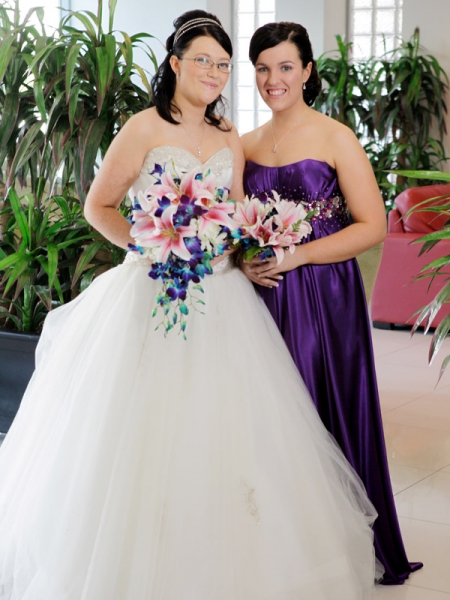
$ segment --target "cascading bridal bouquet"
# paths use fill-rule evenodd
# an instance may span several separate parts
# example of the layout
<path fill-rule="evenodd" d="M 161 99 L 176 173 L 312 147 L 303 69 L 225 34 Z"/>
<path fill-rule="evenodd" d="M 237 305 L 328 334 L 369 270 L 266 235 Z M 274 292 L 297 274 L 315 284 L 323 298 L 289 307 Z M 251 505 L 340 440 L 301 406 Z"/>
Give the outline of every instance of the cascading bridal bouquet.
<path fill-rule="evenodd" d="M 245 197 L 244 202 L 236 204 L 236 209 L 233 219 L 237 227 L 231 234 L 234 239 L 234 244 L 240 247 L 244 260 L 248 261 L 257 256 L 262 260 L 276 256 L 278 265 L 282 262 L 285 250 L 289 250 L 293 254 L 296 245 L 311 232 L 311 226 L 308 222 L 316 211 L 306 211 L 302 204 L 282 199 L 276 191 L 272 190 L 271 195 L 265 193 L 258 196 Z"/>
<path fill-rule="evenodd" d="M 136 240 L 136 245 L 130 245 L 130 250 L 136 251 L 152 260 L 149 276 L 155 280 L 162 279 L 163 286 L 156 298 L 157 305 L 151 316 L 156 316 L 160 308 L 164 316 L 156 329 L 164 324 L 165 334 L 178 325 L 184 339 L 189 309 L 206 303 L 193 292 L 203 292 L 200 282 L 205 275 L 212 273 L 211 260 L 220 255 L 228 248 L 230 233 L 236 227 L 231 217 L 235 210 L 235 202 L 227 200 L 229 189 L 217 187 L 215 178 L 209 169 L 201 172 L 197 167 L 180 177 L 177 173 L 173 163 L 168 162 L 163 166 L 156 164 L 152 174 L 156 182 L 143 192 L 139 192 L 133 203 L 131 236 Z"/>

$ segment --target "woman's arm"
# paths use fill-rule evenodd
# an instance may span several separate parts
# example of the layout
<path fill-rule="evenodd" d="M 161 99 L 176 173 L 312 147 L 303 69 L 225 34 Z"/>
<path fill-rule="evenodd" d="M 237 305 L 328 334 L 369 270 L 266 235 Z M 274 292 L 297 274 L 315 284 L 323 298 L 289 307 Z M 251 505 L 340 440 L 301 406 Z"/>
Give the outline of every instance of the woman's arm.
<path fill-rule="evenodd" d="M 270 287 L 277 285 L 277 280 L 281 278 L 279 274 L 296 268 L 305 264 L 324 264 L 348 260 L 384 240 L 386 233 L 386 217 L 383 202 L 369 160 L 354 134 L 346 127 L 338 126 L 330 137 L 339 184 L 346 200 L 354 222 L 349 226 L 329 236 L 297 246 L 293 254 L 287 252 L 281 264 L 277 265 L 275 259 L 270 259 L 264 264 L 258 263 L 258 258 L 245 268 L 246 275 L 254 281 Z"/>
<path fill-rule="evenodd" d="M 84 208 L 86 218 L 91 225 L 115 245 L 127 249 L 129 244 L 136 243 L 130 235 L 131 225 L 117 210 L 124 197 L 138 176 L 148 150 L 148 137 L 142 134 L 149 127 L 149 111 L 137 114 L 129 120 L 115 138 L 108 150 L 89 191 Z"/>

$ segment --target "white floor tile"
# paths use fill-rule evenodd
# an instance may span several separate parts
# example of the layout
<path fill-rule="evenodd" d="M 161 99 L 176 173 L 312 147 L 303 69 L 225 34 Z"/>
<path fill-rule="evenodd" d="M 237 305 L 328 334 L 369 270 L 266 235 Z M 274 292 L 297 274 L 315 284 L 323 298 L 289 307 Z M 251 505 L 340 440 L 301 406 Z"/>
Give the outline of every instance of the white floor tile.
<path fill-rule="evenodd" d="M 409 585 L 395 586 L 382 586 L 378 586 L 374 595 L 374 600 L 450 600 L 450 594 L 423 588 L 414 587 Z"/>
<path fill-rule="evenodd" d="M 434 473 L 433 470 L 419 468 L 390 462 L 389 466 L 392 485 L 394 494 L 397 494 L 409 488 L 420 481 Z"/>
<path fill-rule="evenodd" d="M 436 390 L 420 398 L 384 413 L 383 417 L 384 423 L 394 423 L 416 427 L 427 428 L 450 432 L 450 385 L 441 389 Z"/>
<path fill-rule="evenodd" d="M 450 545 L 450 527 L 443 525 L 412 519 L 400 518 L 400 525 L 409 560 L 414 561 L 420 561 L 424 563 L 424 567 L 411 575 L 407 582 L 408 586 L 429 589 L 450 594 L 450 571 L 449 567 Z M 424 600 L 428 600 L 428 596 L 424 596 Z"/>
<path fill-rule="evenodd" d="M 397 510 L 399 516 L 448 525 L 450 528 L 450 473 L 441 471 L 433 474 L 423 479 L 414 485 L 397 494 L 395 498 Z M 450 529 L 449 531 L 449 552 L 450 550 Z M 449 579 L 449 593 L 450 591 L 450 577 Z"/>
<path fill-rule="evenodd" d="M 389 463 L 422 469 L 437 471 L 450 465 L 450 432 L 392 422 L 388 418 L 392 413 L 383 415 L 386 446 Z"/>

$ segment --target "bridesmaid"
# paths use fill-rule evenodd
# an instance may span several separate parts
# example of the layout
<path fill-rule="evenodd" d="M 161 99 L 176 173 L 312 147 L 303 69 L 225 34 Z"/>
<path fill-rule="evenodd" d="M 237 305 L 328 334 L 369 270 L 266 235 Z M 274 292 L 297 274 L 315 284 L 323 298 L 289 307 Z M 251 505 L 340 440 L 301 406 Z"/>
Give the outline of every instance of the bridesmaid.
<path fill-rule="evenodd" d="M 280 329 L 325 425 L 334 436 L 365 485 L 369 496 L 379 514 L 374 527 L 376 553 L 385 568 L 384 584 L 402 584 L 413 570 L 421 567 L 421 563 L 408 563 L 402 540 L 395 508 L 387 463 L 368 318 L 363 287 L 355 256 L 382 241 L 386 232 L 385 211 L 371 166 L 355 135 L 348 128 L 311 108 L 321 88 L 307 31 L 297 23 L 271 23 L 258 29 L 251 39 L 249 55 L 256 70 L 256 82 L 261 97 L 272 110 L 271 121 L 242 137 L 246 158 L 245 183 L 246 193 L 253 194 L 275 190 L 284 198 L 303 203 L 316 210 L 310 237 L 291 254 L 287 253 L 279 266 L 273 258 L 262 263 L 257 259 L 242 265 L 244 272 L 254 282 Z"/>

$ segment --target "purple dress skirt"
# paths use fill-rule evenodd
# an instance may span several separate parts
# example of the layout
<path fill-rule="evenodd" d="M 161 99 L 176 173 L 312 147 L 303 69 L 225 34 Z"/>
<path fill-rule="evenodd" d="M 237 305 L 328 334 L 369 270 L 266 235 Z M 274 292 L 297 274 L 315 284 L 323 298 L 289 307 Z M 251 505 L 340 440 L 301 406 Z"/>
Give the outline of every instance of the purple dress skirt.
<path fill-rule="evenodd" d="M 408 563 L 399 527 L 390 480 L 382 424 L 369 323 L 363 287 L 356 259 L 342 262 L 320 265 L 306 265 L 286 273 L 278 288 L 258 287 L 258 291 L 269 309 L 281 332 L 325 425 L 335 438 L 349 461 L 364 483 L 369 496 L 379 515 L 374 526 L 376 555 L 385 568 L 384 584 L 402 584 L 411 572 L 420 568 L 422 563 Z M 303 202 L 317 211 L 312 223 L 313 230 L 306 242 L 327 236 L 347 226 L 349 222 L 347 207 L 339 187 L 335 170 L 325 162 L 308 159 L 280 167 L 267 167 L 248 160 L 245 172 L 245 193 L 254 195 L 275 190 L 285 199 Z"/>

